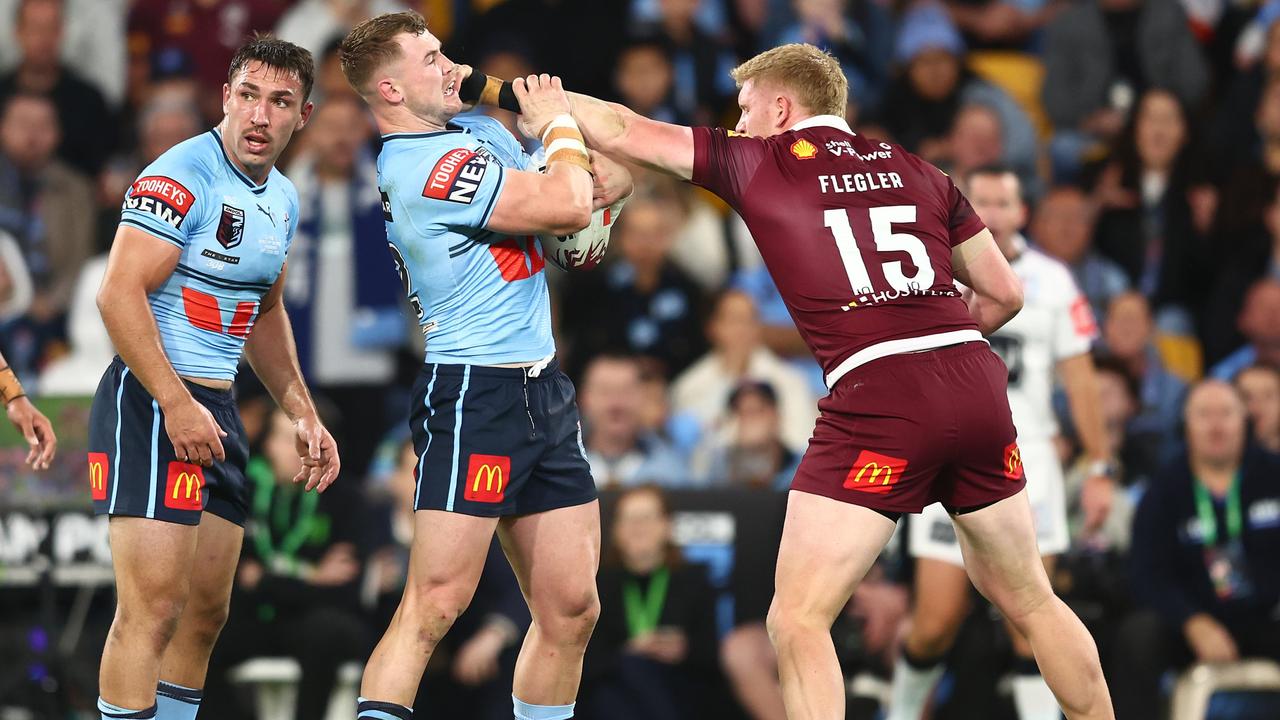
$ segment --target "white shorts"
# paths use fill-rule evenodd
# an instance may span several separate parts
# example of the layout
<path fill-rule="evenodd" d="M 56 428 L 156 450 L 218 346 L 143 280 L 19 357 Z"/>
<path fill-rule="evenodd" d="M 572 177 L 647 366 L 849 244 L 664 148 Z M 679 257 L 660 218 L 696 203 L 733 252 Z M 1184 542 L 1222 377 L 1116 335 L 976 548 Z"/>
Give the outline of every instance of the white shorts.
<path fill-rule="evenodd" d="M 1052 439 L 1026 443 L 1018 442 L 1027 483 L 1026 487 L 1034 518 L 1039 549 L 1043 556 L 1061 554 L 1069 548 L 1070 540 L 1067 522 L 1063 471 Z M 912 517 L 909 524 L 908 547 L 911 556 L 929 558 L 963 566 L 962 554 L 951 517 L 939 502 L 926 507 L 920 515 Z"/>

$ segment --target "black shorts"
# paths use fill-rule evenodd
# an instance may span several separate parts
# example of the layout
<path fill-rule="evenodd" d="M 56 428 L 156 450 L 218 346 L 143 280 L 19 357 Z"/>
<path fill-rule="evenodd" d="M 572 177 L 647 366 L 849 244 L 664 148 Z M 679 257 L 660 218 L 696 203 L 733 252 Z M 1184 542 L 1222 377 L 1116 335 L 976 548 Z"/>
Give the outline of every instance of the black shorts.
<path fill-rule="evenodd" d="M 598 496 L 581 441 L 581 426 L 572 383 L 554 361 L 536 377 L 528 377 L 524 369 L 466 365 L 426 364 L 416 382 L 410 421 L 418 461 L 414 507 L 488 517 L 531 514 L 590 502 Z"/>
<path fill-rule="evenodd" d="M 117 356 L 100 381 L 90 412 L 88 471 L 95 514 L 143 517 L 187 525 L 198 525 L 204 509 L 242 527 L 246 520 L 248 501 L 245 468 L 248 461 L 248 445 L 232 392 L 215 390 L 191 383 L 186 384 L 196 401 L 206 407 L 227 436 L 221 439 L 227 459 L 207 468 L 178 459 L 166 431 L 163 414 L 156 401 Z"/>

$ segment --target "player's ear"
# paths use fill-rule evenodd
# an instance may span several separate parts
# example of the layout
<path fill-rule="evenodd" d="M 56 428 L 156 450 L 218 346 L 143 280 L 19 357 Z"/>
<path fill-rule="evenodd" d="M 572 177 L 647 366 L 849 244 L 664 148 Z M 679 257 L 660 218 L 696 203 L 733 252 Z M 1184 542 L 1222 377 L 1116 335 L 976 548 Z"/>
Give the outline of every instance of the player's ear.
<path fill-rule="evenodd" d="M 774 125 L 780 129 L 787 129 L 791 124 L 790 119 L 794 106 L 790 98 L 784 95 L 777 95 L 774 103 L 775 115 Z"/>
<path fill-rule="evenodd" d="M 298 122 L 295 128 L 295 131 L 300 130 L 305 126 L 314 110 L 314 103 L 307 101 L 304 105 Z"/>
<path fill-rule="evenodd" d="M 384 78 L 379 80 L 376 86 L 376 91 L 380 97 L 390 104 L 398 104 L 403 100 L 403 95 L 392 78 Z"/>
<path fill-rule="evenodd" d="M 231 95 L 229 84 L 225 83 L 223 85 L 223 91 L 222 110 L 224 115 L 229 113 L 229 103 Z"/>

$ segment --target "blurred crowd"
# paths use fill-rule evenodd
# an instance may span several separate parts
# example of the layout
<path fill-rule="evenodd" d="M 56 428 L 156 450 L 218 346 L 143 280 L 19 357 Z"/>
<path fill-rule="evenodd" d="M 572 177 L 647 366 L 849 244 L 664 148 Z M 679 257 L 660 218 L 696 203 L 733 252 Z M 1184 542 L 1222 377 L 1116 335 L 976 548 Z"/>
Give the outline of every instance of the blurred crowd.
<path fill-rule="evenodd" d="M 93 303 L 124 195 L 140 170 L 174 144 L 218 123 L 227 62 L 248 33 L 267 30 L 310 49 L 317 60 L 316 113 L 279 164 L 299 191 L 302 210 L 285 293 L 304 373 L 336 430 L 345 475 L 325 497 L 299 494 L 287 481 L 297 470 L 287 425 L 247 370 L 236 388 L 255 449 L 253 510 L 231 623 L 222 636 L 205 704 L 219 706 L 221 670 L 253 655 L 293 655 L 304 664 L 304 697 L 322 696 L 340 662 L 365 657 L 404 580 L 413 488 L 405 416 L 423 338 L 409 320 L 387 251 L 375 167 L 379 138 L 338 68 L 336 45 L 347 29 L 369 15 L 411 7 L 423 13 L 451 59 L 500 77 L 550 71 L 570 89 L 612 99 L 661 121 L 734 127 L 738 105 L 728 69 L 761 50 L 785 42 L 814 42 L 838 58 L 851 83 L 848 119 L 857 132 L 902 144 L 962 182 L 972 170 L 998 163 L 1016 170 L 1027 197 L 1029 242 L 1068 266 L 1099 321 L 1094 349 L 1111 452 L 1121 461 L 1120 492 L 1101 531 L 1078 537 L 1054 580 L 1097 635 L 1112 680 L 1138 704 L 1155 701 L 1161 672 L 1194 660 L 1280 654 L 1280 472 L 1280 441 L 1280 0 L 0 0 L 0 348 L 34 396 L 90 396 L 114 352 Z M 577 384 L 586 452 L 601 489 L 627 491 L 613 503 L 600 582 L 604 613 L 587 657 L 582 708 L 593 718 L 782 717 L 762 616 L 716 622 L 717 594 L 701 564 L 682 559 L 673 537 L 669 490 L 735 490 L 783 497 L 826 389 L 740 218 L 700 189 L 637 170 L 637 191 L 615 229 L 606 265 L 570 276 L 550 268 L 559 356 Z M 508 679 L 528 615 L 497 548 L 467 621 L 456 626 L 447 669 L 429 676 L 422 717 L 509 717 Z M 1252 588 L 1233 596 L 1194 565 L 1172 562 L 1198 515 L 1186 477 L 1210 459 L 1244 468 Z M 855 598 L 841 636 L 860 649 L 855 670 L 882 677 L 891 666 L 909 594 L 903 560 L 890 552 Z M 938 696 L 935 717 L 998 717 L 1008 709 L 961 682 L 982 664 L 957 664 L 956 681 Z M 986 613 L 976 611 L 954 655 L 1007 663 L 1007 642 Z M 1058 443 L 1073 493 L 1083 480 L 1075 437 Z M 1172 637 L 1169 648 L 1127 655 L 1134 638 Z M 519 137 L 513 115 L 492 111 Z M 721 697 L 711 712 L 693 699 Z M 1188 629 L 1201 613 L 1217 624 Z M 210 717 L 237 717 L 230 704 Z"/>

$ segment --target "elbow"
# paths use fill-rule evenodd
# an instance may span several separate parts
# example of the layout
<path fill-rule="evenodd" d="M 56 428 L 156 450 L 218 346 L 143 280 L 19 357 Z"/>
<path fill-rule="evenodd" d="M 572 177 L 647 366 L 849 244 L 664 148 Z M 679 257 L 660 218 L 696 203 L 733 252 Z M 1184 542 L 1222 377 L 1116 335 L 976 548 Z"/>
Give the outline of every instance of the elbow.
<path fill-rule="evenodd" d="M 549 229 L 550 233 L 559 236 L 567 235 L 579 232 L 591 224 L 592 216 L 592 202 L 589 194 L 584 202 L 576 197 L 561 205 L 561 210 L 556 215 Z"/>
<path fill-rule="evenodd" d="M 1023 308 L 1024 302 L 1024 294 L 1021 285 L 1015 282 L 1007 288 L 1001 303 L 1010 318 L 1014 317 Z"/>

